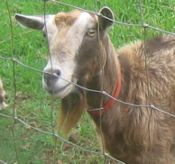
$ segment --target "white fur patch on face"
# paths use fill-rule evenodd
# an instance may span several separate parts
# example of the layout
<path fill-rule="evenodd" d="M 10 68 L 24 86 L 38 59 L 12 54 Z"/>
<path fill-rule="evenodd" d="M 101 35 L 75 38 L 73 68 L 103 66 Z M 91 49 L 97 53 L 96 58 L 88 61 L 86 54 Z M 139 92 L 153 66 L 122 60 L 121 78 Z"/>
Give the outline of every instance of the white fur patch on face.
<path fill-rule="evenodd" d="M 80 15 L 73 25 L 72 28 L 73 30 L 75 28 L 80 30 L 82 32 L 86 30 L 88 26 L 89 28 L 90 24 L 92 24 L 93 19 L 91 15 L 88 13 L 84 12 L 80 14 Z"/>
<path fill-rule="evenodd" d="M 61 71 L 59 77 L 48 84 L 44 79 L 43 82 L 43 86 L 48 92 L 52 91 L 51 93 L 61 98 L 63 98 L 67 95 L 73 90 L 74 86 L 74 85 L 70 83 L 73 80 L 77 81 L 75 80 L 77 79 L 73 79 L 73 75 L 75 68 L 76 64 L 74 59 L 81 46 L 84 36 L 89 28 L 93 27 L 94 19 L 89 13 L 82 12 L 79 16 L 71 26 L 65 27 L 67 28 L 67 32 L 65 33 L 64 38 L 59 38 L 59 32 L 63 29 L 57 29 L 56 25 L 52 23 L 54 21 L 49 21 L 51 22 L 47 24 L 48 29 L 48 33 L 50 48 L 51 56 L 48 62 L 46 67 L 44 69 L 45 72 L 53 72 L 50 70 L 57 70 Z M 54 46 L 59 46 L 59 48 L 58 48 Z"/>
<path fill-rule="evenodd" d="M 57 31 L 57 27 L 54 20 L 55 19 L 55 15 L 50 15 L 48 19 L 46 20 L 46 24 L 43 29 L 44 34 L 46 35 L 49 42 L 50 43 L 52 39 L 53 39 L 56 34 L 58 30 Z"/>
<path fill-rule="evenodd" d="M 69 34 L 67 34 L 71 37 L 70 38 L 72 37 L 72 41 L 73 40 L 75 41 L 72 43 L 76 44 L 74 45 L 75 47 L 74 51 L 77 52 L 80 47 L 85 34 L 87 31 L 87 29 L 91 28 L 93 25 L 94 20 L 93 20 L 92 16 L 88 13 L 84 13 L 86 12 L 82 13 L 81 13 L 77 20 L 75 22 L 72 26 L 69 31 Z"/>
<path fill-rule="evenodd" d="M 72 78 L 72 68 L 74 67 L 73 63 L 69 61 L 70 62 L 65 61 L 64 63 L 60 63 L 53 57 L 51 57 L 51 58 L 48 62 L 47 66 L 44 68 L 44 72 L 49 72 L 51 73 L 52 71 L 59 70 L 60 72 L 60 76 L 58 76 L 58 78 L 53 80 L 50 84 L 46 83 L 46 82 L 43 77 L 43 87 L 49 92 L 53 95 L 58 97 L 60 98 L 64 98 L 67 94 L 71 92 L 71 90 L 75 87 L 71 84 Z"/>

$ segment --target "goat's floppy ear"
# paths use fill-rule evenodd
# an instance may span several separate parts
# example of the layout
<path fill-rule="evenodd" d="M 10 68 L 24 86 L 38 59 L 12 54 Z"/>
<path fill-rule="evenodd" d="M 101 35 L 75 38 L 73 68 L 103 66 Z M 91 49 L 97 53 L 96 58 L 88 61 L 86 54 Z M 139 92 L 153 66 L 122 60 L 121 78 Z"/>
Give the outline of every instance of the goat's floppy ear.
<path fill-rule="evenodd" d="M 99 12 L 100 16 L 99 17 L 99 24 L 100 28 L 104 30 L 113 24 L 114 16 L 114 15 L 111 9 L 110 8 L 105 6 L 105 7 L 102 8 Z M 108 18 L 110 19 L 107 19 Z"/>
<path fill-rule="evenodd" d="M 32 16 L 20 14 L 15 14 L 15 19 L 22 25 L 29 28 L 40 30 L 42 30 L 44 26 L 45 20 L 46 22 L 49 17 L 50 16 L 47 16 L 43 17 L 45 16 Z"/>

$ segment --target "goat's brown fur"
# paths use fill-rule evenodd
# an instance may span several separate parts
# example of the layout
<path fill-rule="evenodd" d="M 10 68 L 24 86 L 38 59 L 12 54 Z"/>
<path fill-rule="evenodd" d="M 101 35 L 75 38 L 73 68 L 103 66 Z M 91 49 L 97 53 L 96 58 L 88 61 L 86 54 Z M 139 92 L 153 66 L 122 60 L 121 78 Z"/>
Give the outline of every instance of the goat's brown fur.
<path fill-rule="evenodd" d="M 80 13 L 80 11 L 78 10 L 74 10 L 74 11 L 67 13 L 61 12 L 63 13 L 58 13 L 55 17 L 55 21 L 56 25 L 58 25 L 59 26 L 65 24 L 63 25 L 68 25 L 68 26 L 72 25 L 74 21 L 75 21 L 77 17 Z"/>
<path fill-rule="evenodd" d="M 168 112 L 175 113 L 175 105 L 174 101 L 175 97 L 175 36 L 166 36 L 158 37 L 152 40 L 144 42 L 139 41 L 123 47 L 115 51 L 109 38 L 109 37 L 101 32 L 99 32 L 99 36 L 90 42 L 84 40 L 78 54 L 82 54 L 77 57 L 77 62 L 79 64 L 75 72 L 75 74 L 82 85 L 92 89 L 99 90 L 103 89 L 111 94 L 115 85 L 116 81 L 118 77 L 117 70 L 121 69 L 122 79 L 122 88 L 119 99 L 134 104 L 152 104 Z M 116 103 L 107 113 L 103 113 L 101 120 L 102 138 L 106 151 L 110 153 L 113 157 L 117 158 L 129 164 L 170 164 L 175 163 L 175 154 L 174 150 L 175 146 L 175 119 L 159 111 L 144 107 L 134 107 L 120 103 Z M 82 93 L 84 92 L 77 91 L 78 96 L 73 104 L 70 104 L 74 98 L 71 94 L 62 100 L 61 122 L 60 127 L 67 132 L 74 126 L 79 119 L 85 106 L 89 109 L 98 108 L 107 98 L 97 93 L 90 92 Z M 92 116 L 97 128 L 99 134 L 100 128 L 99 118 Z M 70 20 L 74 21 L 75 17 Z M 59 22 L 57 17 L 57 22 Z"/>
<path fill-rule="evenodd" d="M 83 92 L 82 92 L 78 89 L 76 90 L 75 90 L 70 94 L 62 100 L 62 105 L 61 103 L 62 109 L 60 113 L 58 125 L 58 129 L 64 132 L 64 135 L 67 135 L 71 128 L 73 128 L 79 120 L 84 110 L 85 99 L 84 98 Z"/>
<path fill-rule="evenodd" d="M 123 86 L 121 94 L 119 98 L 127 102 L 135 104 L 153 104 L 165 111 L 175 113 L 175 105 L 174 101 L 175 97 L 175 63 L 174 65 L 175 57 L 175 37 L 167 36 L 162 37 L 149 41 L 145 42 L 137 42 L 123 47 L 117 50 L 117 54 L 112 51 L 113 47 L 108 39 L 102 44 L 106 45 L 110 45 L 111 49 L 107 52 L 108 56 L 108 62 L 104 69 L 104 89 L 111 93 L 117 77 L 115 77 L 117 67 L 119 67 L 119 64 L 115 64 L 116 57 L 118 56 L 118 61 L 120 65 L 122 73 L 122 86 Z M 105 144 L 105 149 L 113 156 L 124 161 L 125 162 L 131 164 L 145 164 L 149 163 L 154 164 L 172 164 L 175 160 L 174 144 L 175 140 L 175 119 L 158 111 L 151 109 L 151 108 L 126 106 L 117 102 L 108 113 L 104 113 L 101 119 L 102 123 L 103 140 Z M 101 96 L 93 93 L 86 93 L 87 105 L 92 108 L 98 104 Z M 101 79 L 97 78 L 93 78 L 87 83 L 87 87 L 99 89 Z M 96 124 L 98 133 L 100 127 L 99 120 L 93 118 Z M 80 108 L 78 108 L 78 115 L 82 114 Z M 145 55 L 147 58 L 147 62 L 145 66 Z M 70 119 L 68 124 L 71 124 L 72 119 Z M 124 108 L 128 108 L 127 112 L 125 112 Z M 63 107 L 63 111 L 68 110 Z"/>

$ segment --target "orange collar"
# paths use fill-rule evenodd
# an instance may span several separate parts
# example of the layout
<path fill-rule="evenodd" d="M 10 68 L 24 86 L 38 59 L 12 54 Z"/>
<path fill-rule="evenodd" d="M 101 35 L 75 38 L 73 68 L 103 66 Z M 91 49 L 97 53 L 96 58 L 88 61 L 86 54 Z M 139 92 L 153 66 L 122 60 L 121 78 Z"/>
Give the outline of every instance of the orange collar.
<path fill-rule="evenodd" d="M 104 103 L 102 107 L 104 109 L 102 109 L 103 111 L 102 112 L 99 110 L 94 110 L 88 111 L 91 115 L 96 117 L 100 117 L 100 113 L 101 113 L 108 112 L 116 102 L 117 101 L 112 98 L 108 98 L 110 99 L 105 102 Z M 118 98 L 119 95 L 121 90 L 121 81 L 122 81 L 120 69 L 119 68 L 118 75 L 118 80 L 116 82 L 115 88 L 111 96 L 115 98 Z"/>

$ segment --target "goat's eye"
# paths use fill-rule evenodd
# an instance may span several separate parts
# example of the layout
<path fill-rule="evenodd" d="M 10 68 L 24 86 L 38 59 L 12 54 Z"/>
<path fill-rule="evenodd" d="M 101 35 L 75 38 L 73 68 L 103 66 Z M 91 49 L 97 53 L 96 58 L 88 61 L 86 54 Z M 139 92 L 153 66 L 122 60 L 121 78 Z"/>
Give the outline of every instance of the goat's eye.
<path fill-rule="evenodd" d="M 96 34 L 96 30 L 94 29 L 90 29 L 87 31 L 87 35 L 91 37 L 92 37 Z"/>

